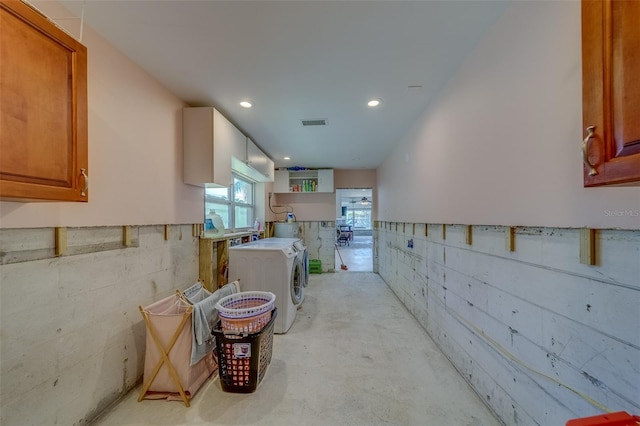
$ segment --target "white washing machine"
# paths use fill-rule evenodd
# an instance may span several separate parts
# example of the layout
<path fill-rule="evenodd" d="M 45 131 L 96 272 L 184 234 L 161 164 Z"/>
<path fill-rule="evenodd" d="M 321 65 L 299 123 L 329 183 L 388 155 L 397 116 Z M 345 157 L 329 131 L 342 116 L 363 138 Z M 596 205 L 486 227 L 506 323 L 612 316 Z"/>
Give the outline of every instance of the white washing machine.
<path fill-rule="evenodd" d="M 234 246 L 229 248 L 229 280 L 240 279 L 241 291 L 272 291 L 276 296 L 275 304 L 278 309 L 278 315 L 275 320 L 274 333 L 286 333 L 294 322 L 298 306 L 303 301 L 304 271 L 300 253 L 294 244 L 300 240 L 296 238 L 268 238 Z"/>

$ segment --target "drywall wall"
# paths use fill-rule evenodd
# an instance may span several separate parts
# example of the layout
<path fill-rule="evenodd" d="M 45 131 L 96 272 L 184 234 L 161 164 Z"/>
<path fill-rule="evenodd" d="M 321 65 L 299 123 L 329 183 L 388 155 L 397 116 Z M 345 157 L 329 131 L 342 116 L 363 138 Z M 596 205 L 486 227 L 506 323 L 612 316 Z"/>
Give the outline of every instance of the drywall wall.
<path fill-rule="evenodd" d="M 375 188 L 376 184 L 376 170 L 368 169 L 334 169 L 334 185 L 336 189 L 340 188 L 344 189 L 351 188 Z"/>
<path fill-rule="evenodd" d="M 470 240 L 467 226 L 448 225 L 443 233 L 441 224 L 422 224 L 381 222 L 375 231 L 378 272 L 484 401 L 509 425 L 562 425 L 569 419 L 601 414 L 604 410 L 640 413 L 640 334 L 637 327 L 640 314 L 640 262 L 640 230 L 611 230 L 597 231 L 598 267 L 579 264 L 579 229 L 520 227 L 515 229 L 515 252 L 505 247 L 505 226 L 472 226 Z"/>
<path fill-rule="evenodd" d="M 292 209 L 298 221 L 335 221 L 336 196 L 335 193 L 281 193 L 273 194 L 272 199 L 272 205 L 281 207 L 273 207 L 272 211 L 279 212 L 276 214 L 270 211 L 269 219 L 276 221 L 281 221 L 286 219 L 286 213 L 287 209 Z M 373 195 L 375 199 L 376 170 L 345 170 L 336 169 L 334 172 L 334 188 L 373 188 Z"/>
<path fill-rule="evenodd" d="M 512 2 L 503 15 L 479 42 L 474 51 L 453 76 L 427 111 L 423 114 L 377 171 L 378 192 L 377 197 L 379 220 L 449 223 L 640 229 L 640 187 L 583 188 L 580 150 L 583 137 L 581 110 L 581 40 L 580 1 L 565 2 Z"/>
<path fill-rule="evenodd" d="M 320 260 L 321 264 L 322 272 L 333 272 L 335 261 L 335 221 L 321 221 L 319 222 L 299 222 L 301 234 L 304 244 L 307 249 L 310 260 Z"/>
<path fill-rule="evenodd" d="M 371 169 L 355 169 L 351 170 L 339 169 L 334 171 L 334 183 L 336 190 L 341 189 L 348 189 L 371 188 L 372 192 L 372 198 L 374 201 L 372 207 L 372 220 L 375 220 L 377 216 L 377 206 L 375 201 L 377 197 L 376 176 L 376 171 Z M 341 202 L 338 191 L 336 193 L 335 213 L 336 218 L 341 216 Z"/>
<path fill-rule="evenodd" d="M 297 221 L 331 221 L 335 220 L 335 192 L 330 193 L 283 193 L 273 194 L 272 201 L 272 205 L 277 207 L 272 207 L 273 212 L 278 212 L 275 216 L 277 221 L 281 221 L 286 220 L 286 212 L 292 210 Z"/>
<path fill-rule="evenodd" d="M 2 328 L 0 351 L 0 425 L 84 425 L 137 384 L 143 373 L 146 329 L 138 306 L 145 306 L 194 284 L 198 278 L 198 238 L 192 236 L 192 225 L 171 225 L 166 234 L 164 226 L 131 227 L 129 247 L 123 246 L 123 227 L 67 228 L 67 253 L 62 256 L 55 256 L 54 228 L 24 229 L 0 229 L 0 321 Z"/>
<path fill-rule="evenodd" d="M 4 228 L 20 228 L 62 226 L 90 226 L 103 225 L 200 223 L 203 219 L 204 203 L 203 188 L 182 184 L 182 133 L 181 112 L 185 104 L 85 25 L 82 41 L 88 48 L 89 174 L 89 203 L 28 203 L 0 202 L 0 225 Z M 52 19 L 70 16 L 68 12 L 54 1 L 34 1 L 35 6 Z M 79 20 L 58 19 L 58 24 L 77 37 L 79 33 Z"/>

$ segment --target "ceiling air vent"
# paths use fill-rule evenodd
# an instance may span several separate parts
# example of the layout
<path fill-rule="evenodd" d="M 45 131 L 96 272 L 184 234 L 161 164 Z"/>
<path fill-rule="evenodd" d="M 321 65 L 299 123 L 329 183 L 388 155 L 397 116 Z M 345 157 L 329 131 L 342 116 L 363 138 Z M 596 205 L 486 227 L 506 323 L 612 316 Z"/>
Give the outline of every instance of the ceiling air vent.
<path fill-rule="evenodd" d="M 302 119 L 301 121 L 303 126 L 322 126 L 327 125 L 327 120 L 325 119 Z"/>

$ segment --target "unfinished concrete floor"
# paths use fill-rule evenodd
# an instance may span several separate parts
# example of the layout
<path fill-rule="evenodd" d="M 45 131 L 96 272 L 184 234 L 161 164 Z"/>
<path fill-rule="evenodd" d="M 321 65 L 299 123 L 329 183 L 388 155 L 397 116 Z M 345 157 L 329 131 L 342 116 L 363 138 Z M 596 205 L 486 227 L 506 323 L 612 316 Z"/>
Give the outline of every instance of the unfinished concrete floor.
<path fill-rule="evenodd" d="M 312 275 L 303 304 L 292 327 L 287 334 L 275 336 L 272 361 L 263 381 L 254 394 L 236 394 L 223 392 L 217 379 L 209 379 L 194 397 L 190 408 L 186 408 L 182 402 L 151 400 L 136 401 L 140 387 L 136 388 L 117 405 L 96 421 L 97 425 L 348 425 L 474 425 L 501 425 L 437 348 L 424 330 L 403 306 L 379 276 L 373 273 L 349 272 Z"/>
<path fill-rule="evenodd" d="M 343 261 L 349 271 L 354 272 L 371 272 L 373 269 L 373 237 L 356 235 L 348 245 L 344 244 L 338 246 L 339 254 L 336 251 L 335 258 L 335 271 L 342 272 L 341 266 Z"/>

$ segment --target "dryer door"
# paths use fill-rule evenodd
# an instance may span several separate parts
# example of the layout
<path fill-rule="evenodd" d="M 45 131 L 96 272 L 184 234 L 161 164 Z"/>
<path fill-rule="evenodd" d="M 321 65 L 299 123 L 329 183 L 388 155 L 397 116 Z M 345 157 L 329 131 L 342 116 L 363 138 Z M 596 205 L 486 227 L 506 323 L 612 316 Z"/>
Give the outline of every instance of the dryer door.
<path fill-rule="evenodd" d="M 302 302 L 303 292 L 303 279 L 304 279 L 302 263 L 297 257 L 293 265 L 293 269 L 291 279 L 291 289 L 290 287 L 291 298 L 294 305 L 298 305 Z"/>
<path fill-rule="evenodd" d="M 303 266 L 304 277 L 303 282 L 303 286 L 306 288 L 309 282 L 309 261 L 308 250 L 305 248 L 303 252 L 302 260 Z"/>

